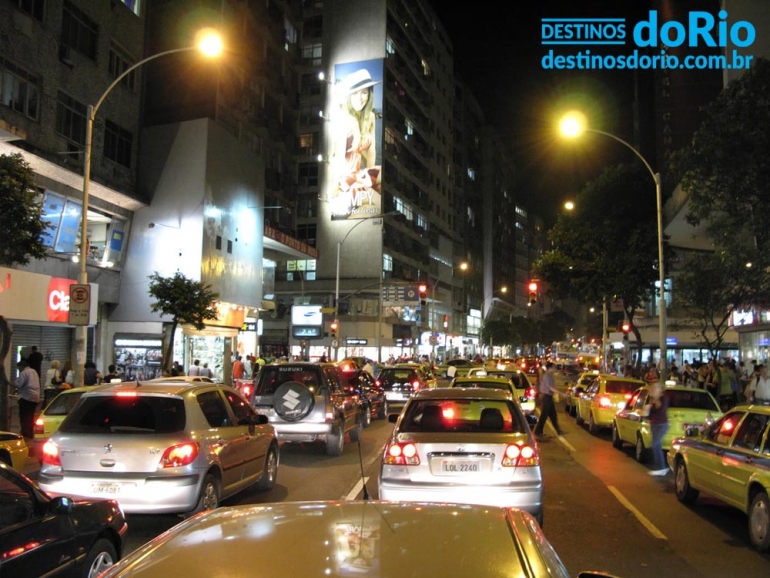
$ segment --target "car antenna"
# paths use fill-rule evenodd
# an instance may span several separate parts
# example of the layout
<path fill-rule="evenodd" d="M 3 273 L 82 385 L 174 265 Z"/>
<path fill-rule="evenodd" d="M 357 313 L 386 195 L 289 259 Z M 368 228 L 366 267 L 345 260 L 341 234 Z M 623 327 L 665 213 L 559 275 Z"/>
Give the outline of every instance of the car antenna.
<path fill-rule="evenodd" d="M 362 497 L 364 501 L 370 500 L 370 496 L 367 489 L 366 484 L 366 480 L 365 476 L 363 460 L 361 442 L 361 434 L 358 437 L 358 448 L 359 458 L 361 473 L 361 477 L 363 493 Z"/>

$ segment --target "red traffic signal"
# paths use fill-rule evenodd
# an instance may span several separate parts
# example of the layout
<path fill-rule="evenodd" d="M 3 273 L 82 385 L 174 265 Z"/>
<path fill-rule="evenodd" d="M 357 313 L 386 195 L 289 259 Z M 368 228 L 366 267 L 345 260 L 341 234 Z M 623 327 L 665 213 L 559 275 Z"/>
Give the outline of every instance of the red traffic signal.
<path fill-rule="evenodd" d="M 532 281 L 528 284 L 529 296 L 529 306 L 536 304 L 538 299 L 538 282 Z"/>
<path fill-rule="evenodd" d="M 426 305 L 427 291 L 428 287 L 426 286 L 428 285 L 423 283 L 418 286 L 418 291 L 421 305 Z"/>
<path fill-rule="evenodd" d="M 330 329 L 331 337 L 336 339 L 336 335 L 338 330 L 338 322 L 339 321 L 335 320 L 330 323 Z"/>
<path fill-rule="evenodd" d="M 630 323 L 627 321 L 625 321 L 621 323 L 621 329 L 623 333 L 629 333 L 631 326 L 630 328 Z"/>
<path fill-rule="evenodd" d="M 538 288 L 538 284 L 537 283 L 533 281 L 534 282 L 530 282 L 528 286 L 530 292 L 537 292 Z"/>

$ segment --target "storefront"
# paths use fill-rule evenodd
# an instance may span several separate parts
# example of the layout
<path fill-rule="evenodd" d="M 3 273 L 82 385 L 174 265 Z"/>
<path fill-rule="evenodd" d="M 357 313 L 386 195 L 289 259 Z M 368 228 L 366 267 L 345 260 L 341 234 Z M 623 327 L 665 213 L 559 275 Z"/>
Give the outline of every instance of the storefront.
<path fill-rule="evenodd" d="M 142 336 L 138 335 L 128 336 L 116 334 L 114 338 L 114 353 L 113 357 L 116 370 L 122 381 L 147 380 L 162 377 L 162 338 L 158 336 Z"/>
<path fill-rule="evenodd" d="M 8 358 L 4 360 L 5 366 L 9 368 L 9 377 L 13 380 L 16 376 L 16 363 L 18 355 L 27 355 L 33 345 L 43 354 L 42 376 L 48 370 L 51 361 L 57 360 L 63 363 L 68 360 L 74 361 L 74 327 L 68 324 L 70 286 L 77 282 L 74 280 L 0 267 L 0 311 L 5 317 L 13 333 Z M 91 284 L 90 319 L 92 323 L 87 333 L 86 359 L 94 359 L 95 328 L 97 317 L 99 288 L 97 284 Z"/>

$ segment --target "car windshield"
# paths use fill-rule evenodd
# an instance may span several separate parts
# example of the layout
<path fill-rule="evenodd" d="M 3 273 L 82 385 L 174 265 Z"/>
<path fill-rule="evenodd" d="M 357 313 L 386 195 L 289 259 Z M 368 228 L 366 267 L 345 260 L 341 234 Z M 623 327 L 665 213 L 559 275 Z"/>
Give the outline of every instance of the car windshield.
<path fill-rule="evenodd" d="M 45 413 L 46 416 L 67 416 L 77 404 L 84 392 L 78 392 L 76 393 L 67 393 L 58 395 L 48 407 L 46 408 Z"/>
<path fill-rule="evenodd" d="M 616 381 L 607 381 L 605 388 L 606 393 L 611 394 L 633 394 L 640 386 L 639 382 L 625 381 Z"/>
<path fill-rule="evenodd" d="M 136 433 L 140 434 L 171 433 L 182 431 L 185 425 L 185 411 L 183 399 L 148 395 L 140 396 L 97 395 L 83 398 L 78 406 L 71 411 L 60 427 L 61 433 L 94 433 L 98 434 L 106 432 Z"/>
<path fill-rule="evenodd" d="M 686 391 L 680 390 L 668 390 L 663 393 L 669 399 L 669 408 L 695 409 L 699 409 L 719 412 L 720 410 L 712 396 L 702 390 L 690 389 Z"/>
<path fill-rule="evenodd" d="M 319 372 L 307 367 L 286 365 L 264 366 L 259 375 L 259 380 L 255 389 L 255 395 L 261 396 L 274 394 L 277 388 L 284 383 L 291 381 L 302 383 L 313 391 L 317 390 L 321 384 L 318 383 L 318 378 Z"/>
<path fill-rule="evenodd" d="M 454 432 L 459 431 L 473 433 L 494 432 L 525 433 L 528 427 L 522 415 L 514 402 L 503 400 L 434 399 L 426 399 L 412 402 L 406 409 L 399 428 L 399 432 Z"/>

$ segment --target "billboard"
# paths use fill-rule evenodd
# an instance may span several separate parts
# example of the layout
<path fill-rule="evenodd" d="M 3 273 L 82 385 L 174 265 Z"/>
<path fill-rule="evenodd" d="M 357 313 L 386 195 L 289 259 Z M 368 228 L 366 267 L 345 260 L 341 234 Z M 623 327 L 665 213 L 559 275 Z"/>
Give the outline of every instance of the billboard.
<path fill-rule="evenodd" d="M 348 220 L 375 217 L 381 215 L 382 141 L 383 71 L 384 61 L 380 59 L 369 60 L 335 65 L 334 106 L 331 118 L 332 148 L 329 160 L 330 166 L 330 195 L 332 220 Z"/>
<path fill-rule="evenodd" d="M 323 316 L 321 310 L 321 305 L 293 305 L 291 312 L 292 325 L 299 326 L 314 326 L 319 327 L 323 325 Z"/>

